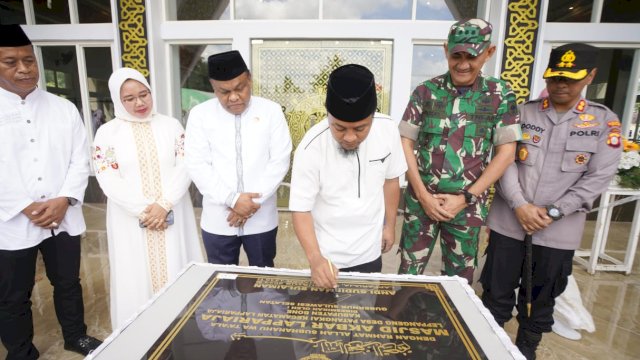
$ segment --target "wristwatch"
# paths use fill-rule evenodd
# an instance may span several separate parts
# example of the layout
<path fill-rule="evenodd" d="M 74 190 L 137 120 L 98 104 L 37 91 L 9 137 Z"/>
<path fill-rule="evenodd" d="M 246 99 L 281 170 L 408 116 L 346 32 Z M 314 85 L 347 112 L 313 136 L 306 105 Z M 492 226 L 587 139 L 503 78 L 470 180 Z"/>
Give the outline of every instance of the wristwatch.
<path fill-rule="evenodd" d="M 555 221 L 560 220 L 564 215 L 560 209 L 554 205 L 547 205 L 546 207 L 548 216 Z"/>
<path fill-rule="evenodd" d="M 74 198 L 70 197 L 67 197 L 67 201 L 69 206 L 75 206 L 77 204 L 78 200 Z"/>
<path fill-rule="evenodd" d="M 465 201 L 467 205 L 474 205 L 476 204 L 478 200 L 476 195 L 466 190 L 463 190 L 462 192 L 465 198 Z"/>

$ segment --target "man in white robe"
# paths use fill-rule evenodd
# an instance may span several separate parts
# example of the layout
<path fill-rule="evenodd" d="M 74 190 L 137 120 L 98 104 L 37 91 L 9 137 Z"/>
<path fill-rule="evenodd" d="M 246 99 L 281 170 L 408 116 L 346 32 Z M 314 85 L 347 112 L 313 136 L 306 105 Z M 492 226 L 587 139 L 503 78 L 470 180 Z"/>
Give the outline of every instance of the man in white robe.
<path fill-rule="evenodd" d="M 289 167 L 291 144 L 290 133 L 280 105 L 264 98 L 253 96 L 251 75 L 238 50 L 211 55 L 208 59 L 210 81 L 216 97 L 191 109 L 186 129 L 185 148 L 185 161 L 189 174 L 203 196 L 203 208 L 201 223 L 203 240 L 209 262 L 217 264 L 238 264 L 240 247 L 244 247 L 250 266 L 272 267 L 276 252 L 277 216 L 276 192 Z"/>
<path fill-rule="evenodd" d="M 37 253 L 42 253 L 47 275 L 54 288 L 54 304 L 65 342 L 64 348 L 85 355 L 99 346 L 102 342 L 86 334 L 82 293 L 79 276 L 80 260 L 80 236 L 86 229 L 81 207 L 89 175 L 88 147 L 85 128 L 76 108 L 71 102 L 37 88 L 39 76 L 37 61 L 30 41 L 19 25 L 0 25 L 0 100 L 0 213 L 0 338 L 8 353 L 7 359 L 37 359 L 39 354 L 33 343 L 33 324 L 30 299 L 34 283 Z"/>

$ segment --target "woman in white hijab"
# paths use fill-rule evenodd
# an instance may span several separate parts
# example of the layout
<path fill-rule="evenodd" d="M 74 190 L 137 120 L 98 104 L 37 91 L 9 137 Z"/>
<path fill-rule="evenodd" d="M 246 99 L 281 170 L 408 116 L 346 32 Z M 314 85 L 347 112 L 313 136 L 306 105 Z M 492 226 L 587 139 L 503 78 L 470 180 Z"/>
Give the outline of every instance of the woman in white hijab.
<path fill-rule="evenodd" d="M 149 299 L 177 276 L 181 269 L 191 261 L 202 262 L 204 259 L 188 189 L 191 182 L 183 166 L 184 146 L 184 129 L 176 119 L 155 113 L 150 86 L 141 73 L 129 68 L 121 68 L 113 73 L 109 80 L 109 87 L 115 110 L 115 118 L 100 127 L 95 136 L 93 151 L 93 163 L 97 179 L 107 198 L 107 230 L 110 267 L 110 298 L 112 329 L 120 327 L 139 310 Z"/>

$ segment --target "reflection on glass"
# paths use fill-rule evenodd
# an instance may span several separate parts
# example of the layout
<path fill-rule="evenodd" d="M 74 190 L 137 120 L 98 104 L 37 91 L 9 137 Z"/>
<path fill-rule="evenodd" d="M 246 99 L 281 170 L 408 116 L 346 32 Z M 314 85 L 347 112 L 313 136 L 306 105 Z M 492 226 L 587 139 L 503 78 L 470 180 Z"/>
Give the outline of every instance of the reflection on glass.
<path fill-rule="evenodd" d="M 0 18 L 3 24 L 26 24 L 26 20 L 25 16 L 24 5 L 22 0 L 4 0 L 0 2 Z"/>
<path fill-rule="evenodd" d="M 79 21 L 81 23 L 111 23 L 111 0 L 94 0 L 88 1 L 82 0 L 78 0 L 77 5 Z"/>
<path fill-rule="evenodd" d="M 602 11 L 601 22 L 606 23 L 606 22 L 615 23 L 636 23 L 640 22 L 640 1 L 622 0 L 604 0 L 603 9 Z"/>
<path fill-rule="evenodd" d="M 327 19 L 411 19 L 412 5 L 412 0 L 352 0 L 348 1 L 338 0 L 324 0 L 323 7 L 323 17 Z"/>
<path fill-rule="evenodd" d="M 81 94 L 79 84 L 77 60 L 75 46 L 42 46 L 41 50 L 43 61 L 43 65 L 47 91 L 62 97 L 72 102 L 78 109 L 82 116 L 82 107 Z"/>
<path fill-rule="evenodd" d="M 411 92 L 421 83 L 427 80 L 442 74 L 448 71 L 447 61 L 445 55 L 443 45 L 415 45 L 413 49 L 411 84 Z"/>
<path fill-rule="evenodd" d="M 68 0 L 33 0 L 33 4 L 36 22 L 38 24 L 70 24 L 70 17 Z"/>
<path fill-rule="evenodd" d="M 319 7 L 318 0 L 235 0 L 235 19 L 315 19 L 319 18 Z"/>
<path fill-rule="evenodd" d="M 552 1 L 549 1 L 549 5 L 547 19 L 548 22 L 590 22 L 593 4 L 593 0 L 556 0 Z"/>
<path fill-rule="evenodd" d="M 478 16 L 478 0 L 417 0 L 416 13 L 416 20 L 459 20 L 469 18 L 473 18 Z"/>
<path fill-rule="evenodd" d="M 193 107 L 213 97 L 213 92 L 208 77 L 208 64 L 207 60 L 210 55 L 231 50 L 230 44 L 221 44 L 219 45 L 181 45 L 178 47 L 179 55 L 180 77 L 181 117 L 185 123 L 188 111 Z"/>
<path fill-rule="evenodd" d="M 168 20 L 230 20 L 230 0 L 170 0 L 168 6 Z"/>
<path fill-rule="evenodd" d="M 114 118 L 113 103 L 111 102 L 110 93 L 108 87 L 108 80 L 112 72 L 111 61 L 106 60 L 111 58 L 111 51 L 109 47 L 88 47 L 84 49 L 87 77 L 87 85 L 89 94 L 89 104 L 91 112 L 91 122 L 92 132 L 94 136 L 98 128 L 107 121 Z"/>

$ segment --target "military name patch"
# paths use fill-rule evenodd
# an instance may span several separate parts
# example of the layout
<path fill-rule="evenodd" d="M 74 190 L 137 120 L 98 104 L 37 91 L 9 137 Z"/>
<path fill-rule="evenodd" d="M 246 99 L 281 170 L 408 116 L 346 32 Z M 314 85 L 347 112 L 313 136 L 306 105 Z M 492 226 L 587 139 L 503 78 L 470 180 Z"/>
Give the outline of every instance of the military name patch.
<path fill-rule="evenodd" d="M 600 125 L 600 123 L 596 122 L 585 122 L 581 123 L 577 123 L 573 125 L 574 127 L 581 128 L 585 128 L 594 127 Z"/>
<path fill-rule="evenodd" d="M 575 131 L 575 130 L 570 132 L 569 136 L 598 136 L 600 135 L 600 131 L 596 130 L 590 130 L 592 131 L 585 130 L 581 130 Z"/>
<path fill-rule="evenodd" d="M 586 163 L 588 159 L 588 155 L 584 154 L 578 154 L 575 159 L 575 161 L 576 163 L 581 165 Z"/>
<path fill-rule="evenodd" d="M 527 158 L 529 154 L 528 150 L 527 150 L 526 146 L 521 146 L 518 152 L 518 159 L 521 161 L 525 161 Z"/>
<path fill-rule="evenodd" d="M 618 133 L 609 132 L 607 140 L 607 145 L 610 145 L 608 146 L 616 148 L 619 147 L 621 144 L 621 135 Z"/>

